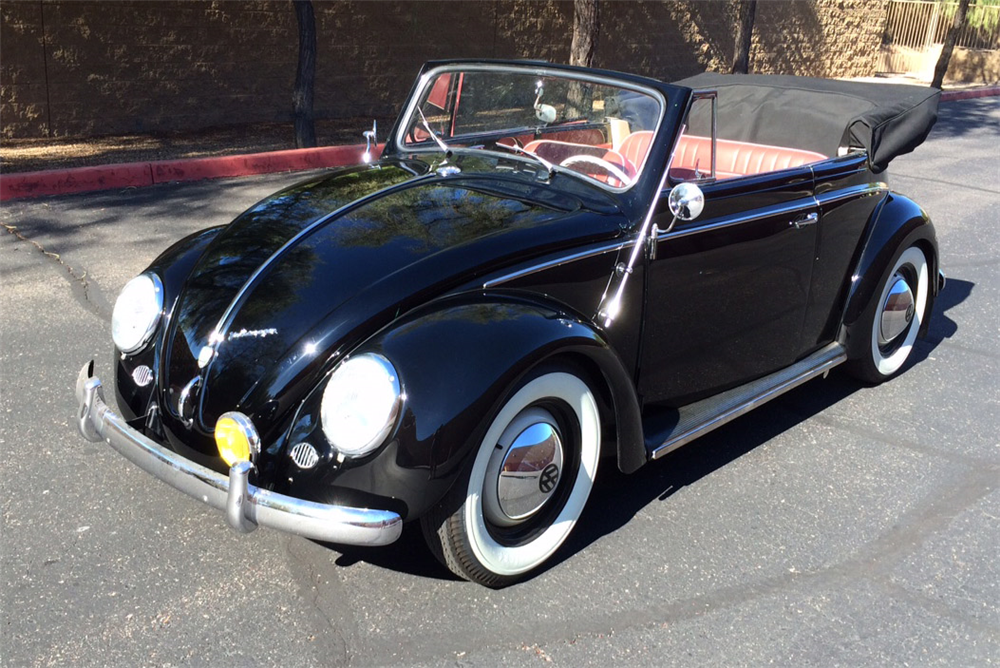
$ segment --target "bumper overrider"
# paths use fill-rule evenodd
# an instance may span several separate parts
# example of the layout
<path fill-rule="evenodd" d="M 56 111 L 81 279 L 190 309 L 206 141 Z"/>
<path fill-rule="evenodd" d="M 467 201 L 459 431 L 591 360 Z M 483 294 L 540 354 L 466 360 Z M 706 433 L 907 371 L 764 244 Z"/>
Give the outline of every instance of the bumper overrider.
<path fill-rule="evenodd" d="M 83 367 L 77 379 L 78 427 L 83 437 L 94 442 L 104 441 L 134 464 L 162 481 L 196 499 L 225 512 L 228 524 L 239 532 L 247 533 L 262 525 L 316 540 L 348 545 L 385 545 L 393 542 L 401 535 L 402 521 L 400 515 L 391 511 L 322 504 L 271 492 L 248 483 L 253 465 L 249 462 L 236 462 L 226 476 L 189 460 L 166 448 L 131 427 L 105 403 L 101 381 L 92 375 L 93 361 Z"/>

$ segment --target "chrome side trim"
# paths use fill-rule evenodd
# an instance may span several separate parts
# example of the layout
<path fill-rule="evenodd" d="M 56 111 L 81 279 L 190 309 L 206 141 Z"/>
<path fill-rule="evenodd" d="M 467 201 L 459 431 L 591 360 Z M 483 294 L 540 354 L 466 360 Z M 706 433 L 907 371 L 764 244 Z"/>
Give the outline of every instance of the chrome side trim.
<path fill-rule="evenodd" d="M 821 205 L 828 204 L 844 200 L 873 195 L 883 192 L 888 191 L 888 185 L 883 182 L 878 182 L 852 186 L 815 196 L 817 201 Z"/>
<path fill-rule="evenodd" d="M 101 380 L 92 376 L 93 362 L 82 368 L 76 383 L 76 395 L 79 408 L 78 426 L 85 439 L 95 442 L 104 441 L 135 465 L 178 490 L 225 513 L 229 524 L 240 532 L 252 531 L 259 524 L 317 540 L 352 545 L 384 545 L 394 542 L 401 535 L 402 517 L 392 511 L 322 504 L 272 492 L 250 484 L 248 480 L 251 463 L 236 463 L 227 476 L 195 463 L 164 447 L 132 428 L 105 404 Z"/>
<path fill-rule="evenodd" d="M 704 401 L 710 406 L 699 410 L 702 414 L 693 424 L 683 425 L 683 418 L 679 425 L 679 433 L 672 434 L 666 441 L 650 453 L 650 459 L 657 459 L 773 399 L 819 375 L 823 374 L 847 360 L 846 350 L 838 343 L 832 343 L 797 363 L 764 378 L 723 394 L 721 399 L 714 397 Z M 718 406 L 712 411 L 711 402 L 718 402 Z"/>
<path fill-rule="evenodd" d="M 539 272 L 583 259 L 614 251 L 618 251 L 633 242 L 626 241 L 605 245 L 536 264 L 484 282 L 482 287 L 486 289 Z"/>
<path fill-rule="evenodd" d="M 761 210 L 757 210 L 745 215 L 727 219 L 709 222 L 695 226 L 672 230 L 668 233 L 662 233 L 656 239 L 660 241 L 671 238 L 677 238 L 737 225 L 770 217 L 794 213 L 798 211 L 853 198 L 874 195 L 888 190 L 887 184 L 879 182 L 874 184 L 864 184 L 835 191 L 831 193 L 799 200 Z"/>
<path fill-rule="evenodd" d="M 815 198 L 811 197 L 807 199 L 799 199 L 792 202 L 763 209 L 759 209 L 745 215 L 718 220 L 680 229 L 675 228 L 669 232 L 662 233 L 656 237 L 658 241 L 674 238 L 683 237 L 724 228 L 771 217 L 780 216 L 811 208 L 815 208 L 817 204 Z"/>
<path fill-rule="evenodd" d="M 295 246 L 298 242 L 331 219 L 351 209 L 364 204 L 382 195 L 387 192 L 406 188 L 418 182 L 435 178 L 432 173 L 383 188 L 358 199 L 352 201 L 317 219 L 294 235 L 266 259 L 251 275 L 243 285 L 224 311 L 212 333 L 209 344 L 215 347 L 223 340 L 230 320 L 235 310 L 251 287 L 266 270 L 291 247 Z"/>

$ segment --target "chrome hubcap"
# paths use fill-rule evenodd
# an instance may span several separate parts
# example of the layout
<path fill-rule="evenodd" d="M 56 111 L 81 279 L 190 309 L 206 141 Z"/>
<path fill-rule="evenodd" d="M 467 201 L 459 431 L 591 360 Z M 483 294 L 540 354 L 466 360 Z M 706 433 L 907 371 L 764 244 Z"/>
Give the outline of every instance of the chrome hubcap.
<path fill-rule="evenodd" d="M 881 311 L 878 340 L 880 345 L 885 345 L 891 342 L 906 330 L 913 318 L 915 309 L 913 293 L 905 278 L 899 274 L 896 274 Z"/>
<path fill-rule="evenodd" d="M 562 440 L 552 415 L 540 408 L 529 408 L 518 415 L 503 433 L 488 466 L 483 499 L 483 508 L 486 518 L 495 525 L 509 527 L 524 521 L 533 516 L 551 499 L 561 477 L 564 457 Z"/>

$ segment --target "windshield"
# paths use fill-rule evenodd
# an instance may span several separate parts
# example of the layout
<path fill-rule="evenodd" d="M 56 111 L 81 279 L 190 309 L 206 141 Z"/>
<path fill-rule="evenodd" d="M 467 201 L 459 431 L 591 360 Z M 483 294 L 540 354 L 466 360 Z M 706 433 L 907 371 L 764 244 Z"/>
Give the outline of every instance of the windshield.
<path fill-rule="evenodd" d="M 430 72 L 408 108 L 397 142 L 404 151 L 466 148 L 493 150 L 540 159 L 540 163 L 576 173 L 617 191 L 628 188 L 641 174 L 664 108 L 656 92 L 603 79 L 581 77 L 547 70 L 497 66 L 439 68 Z"/>

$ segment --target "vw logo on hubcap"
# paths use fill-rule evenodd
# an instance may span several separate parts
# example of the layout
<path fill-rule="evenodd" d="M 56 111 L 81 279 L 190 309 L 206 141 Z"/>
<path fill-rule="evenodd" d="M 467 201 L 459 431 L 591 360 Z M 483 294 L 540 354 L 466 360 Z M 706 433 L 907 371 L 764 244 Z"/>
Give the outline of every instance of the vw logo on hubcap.
<path fill-rule="evenodd" d="M 483 491 L 483 511 L 487 520 L 498 526 L 513 526 L 529 519 L 545 506 L 553 497 L 553 492 L 558 486 L 564 461 L 563 443 L 554 418 L 548 411 L 537 407 L 528 407 L 516 417 L 501 436 L 491 455 Z"/>
<path fill-rule="evenodd" d="M 555 487 L 559 478 L 559 467 L 554 463 L 548 465 L 542 472 L 539 478 L 539 489 L 542 493 L 547 494 L 551 492 Z"/>

